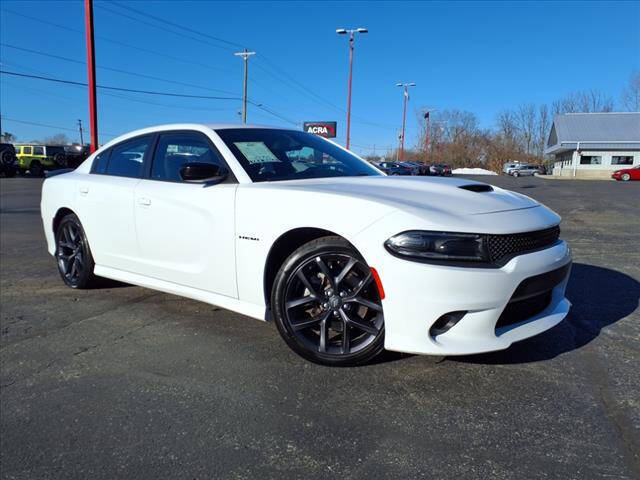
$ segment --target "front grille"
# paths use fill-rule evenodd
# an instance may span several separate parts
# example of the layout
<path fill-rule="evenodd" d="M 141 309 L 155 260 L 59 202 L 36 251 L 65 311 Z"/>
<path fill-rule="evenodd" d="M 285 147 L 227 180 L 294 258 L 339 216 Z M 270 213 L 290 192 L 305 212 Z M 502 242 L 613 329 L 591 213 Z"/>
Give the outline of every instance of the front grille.
<path fill-rule="evenodd" d="M 491 262 L 496 263 L 505 258 L 544 248 L 552 245 L 558 240 L 560 232 L 559 226 L 555 226 L 547 229 L 537 231 L 514 234 L 492 235 L 487 235 L 487 243 L 489 255 Z"/>
<path fill-rule="evenodd" d="M 548 307 L 551 301 L 552 295 L 552 290 L 519 301 L 509 302 L 496 323 L 496 330 L 505 327 L 522 322 L 538 314 Z"/>
<path fill-rule="evenodd" d="M 525 279 L 519 284 L 509 302 L 500 316 L 496 324 L 496 330 L 525 321 L 530 318 L 538 314 L 547 308 L 551 302 L 552 298 L 552 290 L 566 278 L 570 269 L 570 262 L 564 266 L 554 270 Z"/>

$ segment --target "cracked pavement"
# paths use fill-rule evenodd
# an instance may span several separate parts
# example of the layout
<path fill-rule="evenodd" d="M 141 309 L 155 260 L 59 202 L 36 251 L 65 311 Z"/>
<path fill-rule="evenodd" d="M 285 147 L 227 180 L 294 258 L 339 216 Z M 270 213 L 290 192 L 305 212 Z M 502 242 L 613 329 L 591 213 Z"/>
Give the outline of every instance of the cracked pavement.
<path fill-rule="evenodd" d="M 638 301 L 640 294 L 640 182 L 557 181 L 535 178 L 473 177 L 532 196 L 563 215 L 562 235 L 572 246 L 575 262 L 567 295 L 574 305 L 569 317 L 553 329 L 501 352 L 435 361 L 428 357 L 388 354 L 370 366 L 337 370 L 308 363 L 289 351 L 273 326 L 209 305 L 107 280 L 97 289 L 77 292 L 63 286 L 53 259 L 46 252 L 39 210 L 41 180 L 28 178 L 0 179 L 0 476 L 7 479 L 60 478 L 330 478 L 419 478 L 640 479 L 640 335 Z"/>

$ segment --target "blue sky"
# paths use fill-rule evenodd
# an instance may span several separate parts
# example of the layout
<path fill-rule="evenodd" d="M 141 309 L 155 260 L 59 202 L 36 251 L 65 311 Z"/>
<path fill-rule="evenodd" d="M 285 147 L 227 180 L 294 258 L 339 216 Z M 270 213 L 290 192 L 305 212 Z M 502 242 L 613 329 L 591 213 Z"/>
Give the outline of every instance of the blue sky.
<path fill-rule="evenodd" d="M 146 17 L 110 2 L 95 1 L 97 84 L 187 94 L 238 97 L 242 91 L 242 61 L 232 54 L 243 45 L 259 53 L 250 60 L 249 97 L 287 120 L 250 106 L 249 123 L 285 125 L 306 120 L 337 120 L 339 141 L 345 141 L 348 52 L 346 37 L 336 35 L 335 28 L 365 26 L 370 32 L 356 39 L 352 127 L 353 150 L 366 152 L 394 144 L 402 119 L 402 96 L 396 82 L 416 82 L 409 104 L 407 143 L 412 146 L 417 136 L 416 112 L 422 107 L 466 110 L 476 113 L 483 127 L 492 128 L 497 112 L 524 102 L 548 103 L 570 92 L 587 89 L 603 90 L 617 100 L 632 71 L 640 69 L 640 2 L 267 2 L 118 2 L 161 19 Z M 85 82 L 85 65 L 18 50 L 14 46 L 83 62 L 85 58 L 83 1 L 37 2 L 1 0 L 0 7 L 0 60 L 4 70 Z M 76 139 L 75 132 L 18 123 L 14 119 L 72 129 L 79 117 L 87 127 L 88 112 L 86 88 L 1 75 L 1 99 L 2 129 L 16 134 L 23 141 L 63 132 Z M 170 122 L 239 122 L 240 101 L 195 100 L 98 90 L 101 142 L 133 129 Z M 232 43 L 224 43 L 188 31 L 186 27 Z M 152 79 L 106 69 L 116 69 L 158 78 Z M 163 18 L 186 28 L 178 28 L 161 22 Z"/>

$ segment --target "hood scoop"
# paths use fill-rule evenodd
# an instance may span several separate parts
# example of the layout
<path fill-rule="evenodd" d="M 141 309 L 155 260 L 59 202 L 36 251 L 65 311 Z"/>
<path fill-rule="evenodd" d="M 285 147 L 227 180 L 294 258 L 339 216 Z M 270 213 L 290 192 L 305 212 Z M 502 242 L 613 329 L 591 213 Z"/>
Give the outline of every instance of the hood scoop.
<path fill-rule="evenodd" d="M 457 187 L 459 188 L 474 192 L 480 193 L 483 192 L 492 192 L 493 190 L 492 186 L 487 184 L 470 184 L 468 185 L 464 185 Z"/>

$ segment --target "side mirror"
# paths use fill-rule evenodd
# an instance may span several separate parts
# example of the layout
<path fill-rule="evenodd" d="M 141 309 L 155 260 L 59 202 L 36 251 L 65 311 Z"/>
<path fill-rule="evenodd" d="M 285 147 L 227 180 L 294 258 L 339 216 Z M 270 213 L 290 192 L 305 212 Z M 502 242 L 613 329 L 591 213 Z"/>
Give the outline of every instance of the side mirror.
<path fill-rule="evenodd" d="M 179 172 L 182 179 L 187 182 L 201 183 L 214 182 L 221 182 L 226 178 L 227 174 L 221 169 L 219 165 L 209 163 L 191 162 L 183 165 Z"/>

